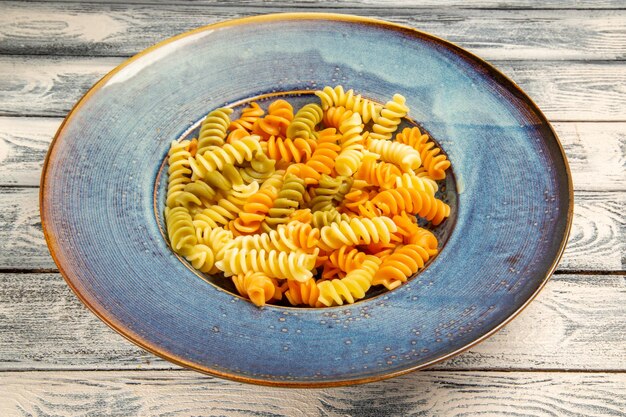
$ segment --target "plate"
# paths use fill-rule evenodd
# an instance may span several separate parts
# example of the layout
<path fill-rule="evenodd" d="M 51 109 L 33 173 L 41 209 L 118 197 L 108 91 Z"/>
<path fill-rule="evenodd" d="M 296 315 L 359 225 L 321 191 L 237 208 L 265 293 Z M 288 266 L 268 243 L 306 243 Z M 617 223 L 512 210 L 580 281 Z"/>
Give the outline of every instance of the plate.
<path fill-rule="evenodd" d="M 76 295 L 103 321 L 137 345 L 172 362 L 216 376 L 266 385 L 323 387 L 374 381 L 423 368 L 462 352 L 495 332 L 519 313 L 544 286 L 562 254 L 571 224 L 573 200 L 571 177 L 563 149 L 545 116 L 522 90 L 492 66 L 455 45 L 414 29 L 358 16 L 301 13 L 266 15 L 214 24 L 171 38 L 136 55 L 105 76 L 76 104 L 56 134 L 44 166 L 40 199 L 43 229 L 54 261 Z M 188 134 L 211 109 L 226 105 L 236 106 L 254 97 L 300 94 L 338 83 L 382 103 L 398 92 L 406 96 L 412 117 L 436 139 L 450 159 L 456 184 L 453 220 L 448 219 L 446 243 L 428 267 L 402 287 L 351 305 L 317 309 L 266 306 L 261 309 L 196 274 L 170 250 L 162 228 L 161 170 L 171 141 Z"/>

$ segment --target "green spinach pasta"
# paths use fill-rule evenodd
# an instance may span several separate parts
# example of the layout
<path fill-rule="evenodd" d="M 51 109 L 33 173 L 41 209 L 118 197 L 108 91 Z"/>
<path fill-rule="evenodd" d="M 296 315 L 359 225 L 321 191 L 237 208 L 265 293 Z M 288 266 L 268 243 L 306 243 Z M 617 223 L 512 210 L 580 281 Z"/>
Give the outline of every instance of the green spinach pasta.
<path fill-rule="evenodd" d="M 173 141 L 168 156 L 168 179 L 165 214 L 167 233 L 172 249 L 201 273 L 218 274 L 232 281 L 238 293 L 258 306 L 274 303 L 308 307 L 323 307 L 353 303 L 364 298 L 373 285 L 394 290 L 419 271 L 438 251 L 438 240 L 425 224 L 438 226 L 450 215 L 450 207 L 437 197 L 438 181 L 445 179 L 450 162 L 432 140 L 417 127 L 398 129 L 409 110 L 404 97 L 397 94 L 382 106 L 338 85 L 317 91 L 314 100 L 296 111 L 286 100 L 274 100 L 266 109 L 254 102 L 244 109 L 238 119 L 231 120 L 232 108 L 219 108 L 211 111 L 201 124 L 197 139 Z"/>

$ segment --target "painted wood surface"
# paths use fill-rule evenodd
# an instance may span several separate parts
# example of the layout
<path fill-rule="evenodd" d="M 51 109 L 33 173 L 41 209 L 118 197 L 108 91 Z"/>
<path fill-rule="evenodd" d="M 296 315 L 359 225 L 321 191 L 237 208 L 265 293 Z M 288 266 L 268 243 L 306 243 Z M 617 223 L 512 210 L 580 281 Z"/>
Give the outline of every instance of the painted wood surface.
<path fill-rule="evenodd" d="M 68 0 L 61 2 L 0 2 L 0 416 L 99 415 L 334 416 L 493 415 L 626 416 L 626 219 L 626 42 L 626 3 L 622 0 L 474 0 L 331 0 L 208 0 L 155 2 L 150 0 L 91 2 Z M 560 137 L 569 159 L 576 189 L 574 226 L 560 267 L 542 293 L 520 316 L 490 339 L 431 370 L 363 386 L 318 390 L 285 390 L 244 385 L 187 372 L 136 347 L 103 324 L 80 303 L 56 271 L 43 240 L 38 211 L 39 174 L 49 143 L 66 113 L 93 83 L 129 56 L 158 41 L 194 27 L 234 17 L 288 11 L 338 12 L 376 17 L 422 29 L 453 41 L 490 61 L 521 86 L 548 116 Z"/>
<path fill-rule="evenodd" d="M 575 190 L 583 191 L 626 191 L 626 123 L 579 123 L 564 122 L 553 125 L 565 149 L 572 172 Z M 0 186 L 18 186 L 27 187 L 39 185 L 42 164 L 51 140 L 62 121 L 61 118 L 15 117 L 0 117 Z"/>
<path fill-rule="evenodd" d="M 346 13 L 378 18 L 420 29 L 454 42 L 487 59 L 546 59 L 550 60 L 563 59 L 622 59 L 626 57 L 626 10 L 481 10 L 444 8 L 433 8 L 417 13 L 412 7 L 376 7 L 378 3 L 365 3 L 359 8 L 347 4 L 326 2 L 323 11 L 331 13 Z M 0 17 L 0 54 L 34 54 L 128 56 L 168 37 L 205 25 L 229 19 L 275 12 L 311 10 L 303 7 L 276 8 L 272 2 L 246 5 L 225 2 L 208 7 L 194 3 L 181 6 L 164 6 L 156 8 L 151 5 L 137 5 L 30 3 L 6 3 L 4 12 Z"/>
<path fill-rule="evenodd" d="M 298 7 L 320 10 L 339 7 L 356 8 L 362 8 L 373 7 L 381 9 L 399 8 L 416 10 L 420 10 L 443 7 L 458 7 L 466 9 L 501 10 L 535 9 L 542 10 L 558 9 L 563 10 L 588 10 L 605 9 L 614 10 L 626 8 L 621 0 L 545 0 L 541 1 L 533 0 L 477 0 L 470 2 L 459 0 L 335 0 L 322 2 L 318 0 L 192 0 L 195 5 L 219 6 L 226 5 L 240 7 L 279 7 L 283 9 Z M 189 0 L 168 0 L 161 3 L 170 5 L 183 6 L 188 4 Z M 129 3 L 127 0 L 105 0 L 104 2 L 115 5 Z M 132 3 L 141 4 L 156 4 L 155 0 L 133 0 Z M 64 0 L 63 3 L 85 3 L 85 0 Z M 43 2 L 55 2 L 55 0 L 43 0 Z"/>
<path fill-rule="evenodd" d="M 591 62 L 549 61 L 493 61 L 495 65 L 518 84 L 532 98 L 551 121 L 626 121 L 626 91 L 623 87 L 626 83 L 626 61 Z M 123 62 L 124 58 L 112 57 L 9 56 L 0 56 L 0 116 L 65 116 L 78 99 L 98 80 L 117 65 Z"/>
<path fill-rule="evenodd" d="M 575 193 L 574 221 L 567 248 L 558 268 L 559 271 L 619 271 L 624 269 L 623 253 L 625 248 L 626 222 L 622 214 L 626 208 L 626 192 L 593 192 L 581 191 Z M 39 213 L 37 188 L 0 188 L 0 270 L 30 270 L 35 269 L 54 270 L 56 267 L 50 256 L 42 233 Z"/>
<path fill-rule="evenodd" d="M 0 395 L 4 400 L 0 405 L 0 413 L 13 416 L 45 416 L 54 415 L 75 416 L 106 415 L 123 417 L 148 415 L 155 416 L 188 415 L 219 416 L 352 416 L 369 417 L 392 416 L 456 416 L 481 415 L 568 416 L 622 416 L 626 405 L 626 374 L 537 372 L 514 374 L 503 372 L 420 372 L 386 381 L 355 387 L 327 389 L 282 389 L 259 387 L 222 381 L 184 371 L 161 371 L 157 372 L 34 372 L 0 374 Z"/>
<path fill-rule="evenodd" d="M 581 370 L 626 371 L 625 347 L 623 342 L 626 338 L 626 275 L 596 275 L 556 274 L 535 301 L 517 318 L 494 336 L 465 353 L 435 367 L 440 370 L 552 370 L 556 369 Z M 172 369 L 177 367 L 134 346 L 101 322 L 79 302 L 59 274 L 0 274 L 0 359 L 0 371 L 14 370 L 95 369 Z"/>

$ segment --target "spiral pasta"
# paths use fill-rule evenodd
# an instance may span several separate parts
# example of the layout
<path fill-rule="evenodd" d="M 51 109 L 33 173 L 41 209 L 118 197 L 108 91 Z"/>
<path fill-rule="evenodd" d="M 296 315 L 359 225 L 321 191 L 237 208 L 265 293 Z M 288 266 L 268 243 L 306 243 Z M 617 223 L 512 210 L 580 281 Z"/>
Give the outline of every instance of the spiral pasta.
<path fill-rule="evenodd" d="M 396 135 L 396 142 L 402 143 L 411 146 L 420 153 L 420 157 L 422 161 L 423 168 L 433 180 L 441 180 L 445 179 L 445 172 L 450 166 L 450 162 L 447 158 L 435 144 L 435 143 L 429 140 L 429 136 L 420 132 L 419 128 L 414 127 L 410 129 L 406 128 Z"/>
<path fill-rule="evenodd" d="M 378 270 L 375 274 L 372 281 L 372 285 L 382 285 L 390 290 L 395 288 L 405 282 L 409 277 L 420 269 L 424 267 L 425 263 L 429 258 L 427 251 L 417 244 L 411 244 L 399 248 L 383 260 Z"/>
<path fill-rule="evenodd" d="M 336 171 L 341 175 L 350 176 L 354 174 L 360 166 L 363 156 L 363 149 L 364 149 L 362 132 L 363 128 L 361 117 L 358 113 L 354 113 L 341 123 L 339 129 L 342 134 L 340 141 L 341 145 L 341 151 L 336 160 L 335 167 Z"/>
<path fill-rule="evenodd" d="M 226 198 L 222 198 L 215 204 L 201 211 L 194 216 L 194 226 L 204 228 L 208 227 L 213 228 L 226 226 L 230 221 L 234 220 L 241 211 L 241 208 L 230 200 Z M 233 201 L 238 202 L 234 197 L 230 197 Z"/>
<path fill-rule="evenodd" d="M 259 144 L 258 137 L 252 136 L 248 136 L 230 144 L 224 144 L 222 147 L 218 146 L 209 146 L 204 153 L 198 152 L 195 158 L 188 159 L 194 175 L 200 178 L 204 178 L 209 173 L 218 169 L 222 169 L 226 164 L 240 164 L 244 161 L 251 161 L 256 152 L 261 152 L 261 145 Z"/>
<path fill-rule="evenodd" d="M 268 140 L 261 143 L 261 147 L 263 151 L 268 157 L 277 161 L 284 161 L 288 163 L 293 161 L 297 163 L 305 161 L 311 157 L 313 150 L 311 144 L 304 139 L 300 138 L 293 139 L 283 139 L 279 137 L 271 136 Z"/>
<path fill-rule="evenodd" d="M 312 253 L 318 245 L 319 239 L 319 229 L 313 229 L 310 224 L 293 221 L 286 225 L 279 225 L 276 230 L 270 230 L 269 232 L 247 236 L 239 236 L 232 242 L 231 247 L 249 250 L 253 249 L 269 251 L 274 250 L 287 252 L 300 250 L 308 253 Z"/>
<path fill-rule="evenodd" d="M 417 214 L 436 225 L 440 224 L 450 213 L 450 207 L 440 200 L 425 192 L 410 188 L 399 187 L 391 190 L 386 190 L 380 193 L 371 200 L 372 204 L 378 208 L 385 215 L 392 215 L 399 214 L 403 211 L 412 214 Z"/>
<path fill-rule="evenodd" d="M 334 207 L 333 201 L 337 194 L 338 194 L 343 182 L 341 177 L 332 178 L 324 173 L 319 180 L 318 187 L 313 189 L 313 193 L 314 197 L 310 200 L 309 205 L 312 212 L 329 210 Z"/>
<path fill-rule="evenodd" d="M 273 278 L 294 280 L 303 282 L 312 277 L 312 270 L 315 264 L 316 253 L 312 254 L 308 254 L 303 252 L 292 252 L 288 253 L 283 251 L 273 250 L 268 251 L 252 249 L 252 250 L 233 248 L 225 251 L 224 258 L 220 261 L 216 262 L 217 267 L 224 272 L 227 277 L 237 274 L 245 273 L 250 270 L 262 272 Z"/>
<path fill-rule="evenodd" d="M 401 177 L 396 177 L 396 187 L 414 188 L 420 191 L 426 192 L 434 196 L 438 189 L 437 183 L 430 178 L 413 174 L 407 173 L 403 173 Z"/>
<path fill-rule="evenodd" d="M 238 214 L 238 218 L 231 223 L 229 228 L 241 235 L 251 234 L 259 232 L 262 223 L 270 209 L 273 207 L 275 199 L 280 188 L 282 188 L 284 171 L 275 171 L 272 175 L 265 180 L 257 193 L 255 193 L 248 197 L 242 209 Z"/>
<path fill-rule="evenodd" d="M 223 145 L 227 135 L 226 131 L 230 124 L 230 120 L 229 115 L 232 114 L 233 110 L 229 108 L 219 108 L 209 113 L 201 125 L 199 132 L 197 154 L 203 154 L 211 146 L 219 146 Z"/>
<path fill-rule="evenodd" d="M 220 108 L 210 112 L 201 123 L 198 139 L 173 142 L 168 152 L 168 180 L 164 214 L 168 239 L 173 250 L 201 273 L 218 274 L 231 280 L 237 292 L 259 307 L 272 303 L 317 307 L 337 306 L 363 299 L 374 284 L 393 290 L 418 272 L 439 250 L 439 242 L 431 229 L 450 216 L 451 208 L 441 200 L 437 181 L 444 179 L 450 163 L 434 142 L 417 128 L 401 130 L 393 137 L 408 111 L 404 97 L 396 95 L 383 106 L 337 86 L 324 88 L 316 93 L 320 103 L 307 103 L 296 111 L 287 100 L 279 99 L 264 105 L 254 102 L 242 110 L 239 117 L 231 121 L 232 109 Z"/>
<path fill-rule="evenodd" d="M 287 101 L 280 99 L 270 104 L 268 108 L 268 113 L 265 117 L 257 119 L 253 125 L 252 132 L 266 139 L 272 136 L 285 136 L 287 129 L 290 125 L 294 117 L 293 108 Z"/>
<path fill-rule="evenodd" d="M 290 215 L 302 204 L 305 191 L 304 181 L 292 174 L 286 174 L 283 185 L 277 196 L 273 206 L 268 212 L 267 216 L 264 223 L 267 227 L 266 230 L 275 228 L 277 225 L 287 223 Z"/>
<path fill-rule="evenodd" d="M 344 246 L 330 253 L 327 263 L 345 272 L 349 272 L 360 267 L 366 259 L 366 253 L 360 251 L 354 247 L 348 246 Z"/>
<path fill-rule="evenodd" d="M 372 119 L 380 112 L 382 106 L 371 101 L 363 98 L 359 95 L 354 95 L 354 91 L 351 89 L 345 92 L 342 86 L 337 86 L 334 88 L 327 86 L 322 90 L 314 93 L 320 98 L 323 110 L 327 110 L 331 107 L 343 107 L 347 109 L 360 114 L 364 123 L 368 123 Z"/>
<path fill-rule="evenodd" d="M 287 281 L 287 291 L 284 293 L 290 304 L 295 306 L 300 305 L 305 305 L 313 307 L 317 307 L 320 293 L 318 286 L 314 278 L 310 278 L 304 282 L 294 281 Z"/>
<path fill-rule="evenodd" d="M 169 239 L 174 250 L 185 257 L 197 243 L 193 221 L 191 216 L 187 210 L 183 207 L 176 207 L 171 209 L 166 209 L 165 216 L 168 234 Z"/>
<path fill-rule="evenodd" d="M 166 204 L 166 206 L 172 208 L 178 205 L 186 205 L 178 201 L 186 186 L 191 180 L 191 173 L 192 173 L 188 159 L 192 156 L 188 149 L 191 142 L 186 140 L 181 142 L 172 141 L 168 156 L 168 161 L 169 165 L 168 172 L 169 177 Z"/>
<path fill-rule="evenodd" d="M 265 303 L 273 299 L 279 301 L 282 297 L 282 293 L 278 287 L 276 280 L 269 277 L 261 272 L 248 271 L 246 272 L 232 277 L 232 280 L 238 292 L 243 296 L 248 298 L 257 306 L 261 307 L 265 305 Z"/>
<path fill-rule="evenodd" d="M 323 281 L 318 284 L 319 296 L 317 302 L 325 306 L 342 305 L 346 302 L 353 303 L 357 300 L 362 299 L 371 286 L 375 275 L 378 272 L 381 261 L 377 258 L 371 255 L 367 255 L 361 266 L 348 272 L 344 278 Z"/>
<path fill-rule="evenodd" d="M 311 224 L 316 228 L 320 229 L 324 227 L 334 223 L 338 223 L 342 221 L 349 221 L 350 217 L 345 213 L 341 213 L 335 208 L 324 211 L 319 211 L 312 213 L 312 217 Z"/>
<path fill-rule="evenodd" d="M 334 128 L 321 130 L 318 135 L 317 147 L 305 165 L 311 170 L 308 174 L 317 180 L 319 180 L 320 174 L 330 175 L 332 172 L 339 154 L 341 147 L 337 144 L 341 137 Z"/>
<path fill-rule="evenodd" d="M 390 139 L 392 135 L 397 129 L 401 121 L 407 114 L 409 109 L 405 104 L 405 98 L 398 94 L 393 96 L 392 100 L 387 102 L 380 112 L 380 114 L 374 118 L 375 123 L 372 128 L 373 132 L 369 135 L 373 139 Z"/>
<path fill-rule="evenodd" d="M 305 140 L 314 137 L 315 128 L 321 121 L 323 116 L 323 112 L 320 106 L 314 103 L 312 103 L 304 106 L 297 112 L 287 130 L 287 138 L 292 139 L 300 138 Z"/>
<path fill-rule="evenodd" d="M 323 227 L 320 232 L 320 243 L 324 245 L 322 248 L 327 249 L 338 249 L 342 246 L 347 245 L 356 245 L 380 242 L 386 243 L 391 240 L 391 234 L 397 230 L 395 223 L 388 217 L 381 216 L 370 219 L 364 218 L 354 218 L 349 221 L 342 221 L 338 223 L 333 223 L 328 226 Z"/>
<path fill-rule="evenodd" d="M 397 178 L 401 175 L 401 171 L 396 165 L 377 160 L 377 155 L 369 153 L 363 156 L 362 163 L 354 176 L 355 179 L 365 180 L 370 184 L 385 189 L 393 188 L 396 184 Z"/>
<path fill-rule="evenodd" d="M 265 112 L 256 102 L 252 102 L 248 107 L 243 109 L 240 117 L 230 123 L 230 130 L 235 131 L 240 130 L 246 132 L 251 132 L 253 128 L 255 122 L 260 118 L 264 116 Z"/>
<path fill-rule="evenodd" d="M 197 244 L 193 246 L 185 257 L 192 265 L 196 269 L 200 270 L 202 272 L 206 273 L 210 272 L 213 268 L 215 259 L 215 256 L 212 250 L 209 246 L 202 244 Z"/>
<path fill-rule="evenodd" d="M 239 168 L 238 172 L 243 181 L 247 183 L 254 181 L 261 184 L 275 172 L 276 160 L 270 158 L 263 152 L 255 154 L 249 163 L 250 165 Z"/>
<path fill-rule="evenodd" d="M 420 167 L 421 163 L 420 153 L 410 146 L 400 143 L 386 140 L 370 139 L 367 149 L 380 155 L 384 161 L 393 163 L 401 168 L 405 172 L 412 172 Z"/>
<path fill-rule="evenodd" d="M 339 129 L 340 125 L 352 116 L 354 112 L 345 108 L 345 107 L 340 106 L 338 107 L 330 107 L 325 110 L 322 120 L 325 127 L 330 128 L 334 128 Z"/>

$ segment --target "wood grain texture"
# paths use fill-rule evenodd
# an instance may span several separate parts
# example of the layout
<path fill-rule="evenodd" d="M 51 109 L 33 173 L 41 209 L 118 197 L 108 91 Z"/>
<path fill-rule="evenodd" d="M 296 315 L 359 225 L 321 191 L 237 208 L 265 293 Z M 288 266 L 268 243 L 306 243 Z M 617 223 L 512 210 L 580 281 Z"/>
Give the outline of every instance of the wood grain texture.
<path fill-rule="evenodd" d="M 594 373 L 580 374 L 543 372 L 539 373 L 420 372 L 389 380 L 354 387 L 325 389 L 282 389 L 253 386 L 218 380 L 188 372 L 136 372 L 8 373 L 0 374 L 0 395 L 4 400 L 0 405 L 0 413 L 6 416 L 46 416 L 53 415 L 76 416 L 105 415 L 125 417 L 150 415 L 155 416 L 192 415 L 215 416 L 354 416 L 369 417 L 390 416 L 455 416 L 484 415 L 565 416 L 622 416 L 626 405 L 626 398 L 622 395 L 626 388 L 626 375 Z"/>
<path fill-rule="evenodd" d="M 294 7 L 313 8 L 321 10 L 327 8 L 363 8 L 374 7 L 382 9 L 395 8 L 407 8 L 417 10 L 444 7 L 459 7 L 467 9 L 499 9 L 506 10 L 529 9 L 559 9 L 566 10 L 622 9 L 626 8 L 622 0 L 545 0 L 541 1 L 531 0 L 477 0 L 470 2 L 459 0 L 335 0 L 321 2 L 318 0 L 209 0 L 194 0 L 193 3 L 197 5 L 247 7 L 274 7 L 289 8 Z M 169 5 L 188 6 L 189 0 L 168 0 L 161 2 Z M 139 4 L 158 4 L 158 0 L 133 0 L 132 3 Z M 129 2 L 125 0 L 103 0 L 109 4 L 124 4 Z M 84 0 L 65 0 L 61 3 L 91 3 Z"/>
<path fill-rule="evenodd" d="M 626 275 L 559 275 L 554 276 L 536 300 L 516 319 L 494 336 L 465 353 L 437 366 L 438 370 L 525 370 L 557 369 L 580 370 L 596 369 L 626 372 L 624 345 L 626 338 L 626 316 L 623 311 L 626 300 Z M 84 307 L 71 291 L 60 274 L 0 274 L 0 371 L 14 370 L 55 369 L 172 369 L 178 367 L 136 347 L 109 328 Z"/>
<path fill-rule="evenodd" d="M 49 56 L 44 57 L 34 56 L 26 57 L 0 56 L 0 115 L 23 115 L 64 116 L 85 92 L 97 81 L 108 72 L 124 60 L 121 58 L 72 58 Z"/>
<path fill-rule="evenodd" d="M 244 7 L 231 7 L 237 4 L 223 4 L 209 7 L 195 4 L 182 6 L 164 5 L 137 5 L 33 3 L 13 2 L 4 4 L 4 13 L 0 14 L 0 54 L 31 54 L 128 56 L 164 39 L 200 26 L 230 19 L 267 13 L 311 10 L 294 6 L 279 8 L 248 5 Z M 323 8 L 325 12 L 346 13 L 378 18 L 414 27 L 452 41 L 487 59 L 551 59 L 620 59 L 626 57 L 626 10 L 476 10 L 445 8 L 433 8 L 418 14 L 413 8 L 374 8 L 365 3 L 366 8 Z"/>
<path fill-rule="evenodd" d="M 601 191 L 610 190 L 616 190 L 626 191 L 626 123 L 554 123 L 553 126 L 565 150 L 573 177 L 573 182 L 575 190 Z"/>
<path fill-rule="evenodd" d="M 575 193 L 574 221 L 567 249 L 558 267 L 558 271 L 620 271 L 626 269 L 624 261 L 626 221 L 622 214 L 626 209 L 626 192 L 588 192 L 583 191 Z M 0 188 L 0 269 L 55 269 L 56 267 L 49 254 L 41 229 L 38 205 L 38 188 Z"/>
<path fill-rule="evenodd" d="M 626 121 L 626 61 L 594 62 L 590 63 L 562 61 L 495 61 L 495 65 L 518 84 L 538 105 L 551 121 Z M 90 58 L 22 56 L 0 56 L 0 116 L 65 116 L 78 99 L 99 79 L 121 62 L 124 58 Z"/>
<path fill-rule="evenodd" d="M 43 162 L 50 144 L 63 119 L 56 118 L 0 117 L 0 186 L 38 186 Z"/>
<path fill-rule="evenodd" d="M 568 271 L 590 270 L 595 271 L 622 271 L 626 270 L 626 216 L 626 193 L 575 192 L 574 220 L 566 250 L 558 269 Z M 584 259 L 584 268 L 580 268 L 582 259 Z"/>
<path fill-rule="evenodd" d="M 626 54 L 626 3 L 622 0 L 418 0 L 196 0 L 192 3 L 181 0 L 90 1 L 68 0 L 61 2 L 0 2 L 0 416 L 141 416 L 145 415 L 278 416 L 464 416 L 483 415 L 626 416 L 626 234 Z M 238 384 L 185 371 L 138 348 L 107 327 L 82 305 L 57 273 L 9 273 L 11 269 L 55 270 L 42 236 L 38 207 L 38 187 L 41 165 L 51 138 L 68 110 L 92 84 L 126 57 L 160 40 L 195 27 L 240 16 L 287 11 L 319 11 L 358 14 L 410 25 L 450 40 L 488 59 L 513 79 L 536 101 L 552 122 L 566 149 L 573 175 L 576 198 L 574 224 L 566 252 L 556 274 L 535 301 L 511 323 L 485 342 L 429 371 L 362 386 L 321 390 L 275 389 Z"/>
<path fill-rule="evenodd" d="M 555 123 L 554 127 L 566 152 L 573 176 L 574 187 L 578 191 L 626 191 L 626 123 Z M 56 118 L 15 117 L 0 117 L 0 186 L 38 186 L 42 164 L 51 140 L 63 119 Z"/>

